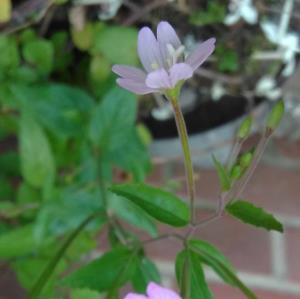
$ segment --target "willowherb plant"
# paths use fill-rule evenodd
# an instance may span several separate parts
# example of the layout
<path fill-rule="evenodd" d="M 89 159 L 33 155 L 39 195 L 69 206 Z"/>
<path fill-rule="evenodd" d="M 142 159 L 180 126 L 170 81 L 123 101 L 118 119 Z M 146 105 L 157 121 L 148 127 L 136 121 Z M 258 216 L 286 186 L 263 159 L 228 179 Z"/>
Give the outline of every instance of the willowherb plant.
<path fill-rule="evenodd" d="M 107 188 L 99 178 L 104 199 L 104 210 L 100 212 L 106 215 L 109 227 L 113 228 L 112 241 L 112 249 L 93 261 L 72 273 L 63 281 L 66 285 L 76 288 L 86 288 L 107 293 L 107 298 L 118 298 L 118 291 L 126 282 L 131 282 L 135 292 L 127 295 L 124 299 L 196 299 L 201 298 L 209 299 L 213 297 L 206 283 L 203 267 L 205 265 L 211 268 L 228 284 L 241 290 L 247 298 L 253 299 L 257 296 L 239 280 L 231 264 L 217 248 L 206 242 L 193 237 L 195 232 L 202 226 L 220 218 L 226 213 L 246 223 L 269 230 L 283 231 L 282 225 L 269 213 L 247 201 L 239 199 L 257 165 L 269 139 L 281 120 L 284 109 L 283 102 L 279 101 L 272 110 L 261 138 L 254 151 L 241 153 L 241 147 L 251 132 L 252 116 L 245 118 L 237 132 L 233 149 L 227 165 L 223 165 L 213 156 L 214 163 L 219 177 L 222 192 L 219 196 L 219 203 L 214 214 L 205 219 L 195 219 L 195 194 L 193 168 L 187 132 L 179 101 L 180 90 L 183 84 L 215 49 L 215 39 L 211 38 L 198 46 L 194 52 L 185 57 L 185 50 L 172 26 L 164 21 L 158 24 L 157 39 L 149 28 L 145 27 L 140 30 L 138 38 L 138 51 L 141 62 L 146 72 L 130 66 L 115 65 L 112 70 L 122 78 L 116 80 L 120 86 L 136 94 L 145 94 L 155 92 L 163 94 L 172 105 L 183 152 L 189 201 L 189 206 L 174 194 L 142 183 L 131 183 L 112 185 Z M 114 194 L 139 209 L 146 222 L 149 215 L 160 222 L 175 227 L 188 227 L 188 232 L 183 235 L 176 232 L 151 238 L 143 241 L 126 232 L 121 225 L 109 212 L 109 196 Z M 145 255 L 144 247 L 149 243 L 158 242 L 165 238 L 175 238 L 182 243 L 184 249 L 178 253 L 175 263 L 175 273 L 180 293 L 180 297 L 174 291 L 158 286 L 159 277 L 155 265 Z M 30 298 L 37 298 L 48 277 L 65 250 L 85 225 L 100 214 L 97 212 L 85 221 L 66 241 L 54 259 L 45 270 L 32 292 Z"/>

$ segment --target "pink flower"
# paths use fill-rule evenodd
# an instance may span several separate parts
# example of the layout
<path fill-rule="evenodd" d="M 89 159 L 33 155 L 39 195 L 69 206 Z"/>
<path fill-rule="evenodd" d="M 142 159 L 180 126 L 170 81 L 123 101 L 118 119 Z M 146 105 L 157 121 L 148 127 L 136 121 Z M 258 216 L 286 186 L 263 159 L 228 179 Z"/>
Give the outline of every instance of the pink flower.
<path fill-rule="evenodd" d="M 127 294 L 124 299 L 181 299 L 181 297 L 176 293 L 173 290 L 161 287 L 161 286 L 153 282 L 152 282 L 148 284 L 147 291 L 147 296 L 141 294 L 131 293 Z"/>
<path fill-rule="evenodd" d="M 149 27 L 144 27 L 139 31 L 138 38 L 138 43 L 137 47 L 140 60 L 145 70 L 145 71 L 134 67 L 123 65 L 114 65 L 112 69 L 115 73 L 121 77 L 117 79 L 118 85 L 136 94 L 146 94 L 156 92 L 163 92 L 167 90 L 173 89 L 186 80 L 192 77 L 193 73 L 208 57 L 213 51 L 215 47 L 215 38 L 211 38 L 200 44 L 196 48 L 185 60 L 184 55 L 184 48 L 175 31 L 171 25 L 167 21 L 163 21 L 158 24 L 157 31 L 157 39 Z"/>

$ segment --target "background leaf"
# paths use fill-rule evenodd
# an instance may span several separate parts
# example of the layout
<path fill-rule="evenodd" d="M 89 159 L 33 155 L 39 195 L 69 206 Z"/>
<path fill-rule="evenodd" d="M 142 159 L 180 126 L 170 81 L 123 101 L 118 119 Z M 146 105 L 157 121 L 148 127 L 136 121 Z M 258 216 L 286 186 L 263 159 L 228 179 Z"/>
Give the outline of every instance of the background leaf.
<path fill-rule="evenodd" d="M 283 227 L 281 223 L 271 214 L 259 207 L 257 207 L 253 204 L 242 200 L 239 200 L 234 202 L 227 205 L 225 210 L 231 215 L 245 223 L 264 228 L 268 230 L 273 230 L 283 232 Z"/>
<path fill-rule="evenodd" d="M 45 183 L 53 180 L 55 175 L 55 163 L 51 149 L 46 135 L 41 127 L 32 117 L 32 116 L 25 111 L 23 111 L 20 121 L 19 139 L 20 145 L 20 152 L 21 168 L 22 174 L 26 181 L 33 186 L 38 188 L 44 186 Z"/>
<path fill-rule="evenodd" d="M 142 209 L 138 206 L 133 203 L 125 197 L 121 197 L 114 194 L 111 194 L 108 201 L 108 205 L 109 209 L 113 211 L 115 214 L 124 220 L 140 229 L 144 229 L 153 237 L 157 236 L 157 229 L 155 224 L 150 216 Z"/>
<path fill-rule="evenodd" d="M 73 288 L 86 288 L 102 292 L 118 288 L 131 279 L 136 269 L 137 262 L 136 257 L 136 253 L 124 247 L 119 247 L 105 253 L 104 255 L 85 266 L 74 272 L 65 279 L 63 282 Z"/>

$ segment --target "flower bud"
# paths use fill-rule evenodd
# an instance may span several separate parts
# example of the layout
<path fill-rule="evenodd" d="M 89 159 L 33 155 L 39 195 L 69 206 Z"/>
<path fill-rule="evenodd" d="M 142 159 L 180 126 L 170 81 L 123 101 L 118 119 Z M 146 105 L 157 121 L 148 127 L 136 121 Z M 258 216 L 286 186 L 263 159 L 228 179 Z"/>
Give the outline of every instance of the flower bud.
<path fill-rule="evenodd" d="M 277 102 L 271 111 L 271 112 L 268 117 L 267 122 L 267 127 L 268 129 L 275 130 L 278 126 L 283 116 L 284 112 L 284 104 L 283 100 L 281 100 Z"/>
<path fill-rule="evenodd" d="M 237 137 L 241 139 L 247 138 L 249 135 L 251 131 L 252 122 L 252 118 L 249 116 L 245 118 L 240 126 L 238 131 L 237 133 Z"/>

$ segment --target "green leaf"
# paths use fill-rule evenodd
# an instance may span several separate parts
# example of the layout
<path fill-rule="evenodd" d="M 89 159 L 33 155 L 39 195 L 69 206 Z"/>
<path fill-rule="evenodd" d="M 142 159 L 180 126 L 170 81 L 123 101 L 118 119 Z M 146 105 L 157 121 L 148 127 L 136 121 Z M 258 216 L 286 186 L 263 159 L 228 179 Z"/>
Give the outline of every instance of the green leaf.
<path fill-rule="evenodd" d="M 181 292 L 182 297 L 186 299 L 211 299 L 213 298 L 211 293 L 206 282 L 202 265 L 200 260 L 198 256 L 192 251 L 188 249 L 185 249 L 178 254 L 176 258 L 175 271 L 178 284 L 180 286 Z"/>
<path fill-rule="evenodd" d="M 100 299 L 100 296 L 98 292 L 87 289 L 74 289 L 72 290 L 71 291 L 71 299 Z"/>
<path fill-rule="evenodd" d="M 135 181 L 139 182 L 143 182 L 147 174 L 151 168 L 151 162 L 149 154 L 146 148 L 142 143 L 137 133 L 136 128 L 132 127 L 131 131 L 126 135 L 122 136 L 124 137 L 126 136 L 127 142 L 123 146 L 111 151 L 107 157 L 108 160 L 114 162 L 118 166 L 124 170 L 132 173 Z"/>
<path fill-rule="evenodd" d="M 85 51 L 89 49 L 91 47 L 93 40 L 94 29 L 92 24 L 90 23 L 86 23 L 82 30 L 79 30 L 73 27 L 71 30 L 71 34 L 74 45 L 79 49 L 83 51 Z"/>
<path fill-rule="evenodd" d="M 116 215 L 120 217 L 124 220 L 140 229 L 144 229 L 153 237 L 157 236 L 157 230 L 156 226 L 151 217 L 142 209 L 136 205 L 126 198 L 122 197 L 112 194 L 109 199 L 108 204 L 109 209 L 113 211 Z"/>
<path fill-rule="evenodd" d="M 139 260 L 138 266 L 135 273 L 132 278 L 132 283 L 135 291 L 139 293 L 145 293 L 146 291 L 147 285 L 151 282 L 153 282 L 160 283 L 161 281 L 160 275 L 156 266 L 153 262 L 146 257 L 142 256 Z"/>
<path fill-rule="evenodd" d="M 0 236 L 0 257 L 6 259 L 24 256 L 35 251 L 39 249 L 38 245 L 33 235 L 33 225 L 25 225 L 18 228 L 2 234 Z M 50 243 L 50 239 L 48 237 L 42 245 L 45 246 Z"/>
<path fill-rule="evenodd" d="M 47 137 L 44 132 L 40 125 L 25 111 L 23 111 L 20 121 L 19 140 L 20 151 L 21 169 L 22 174 L 26 181 L 33 186 L 38 188 L 44 186 L 45 183 L 50 181 L 54 179 L 55 173 L 55 163 L 52 152 Z"/>
<path fill-rule="evenodd" d="M 95 34 L 93 52 L 100 53 L 109 60 L 113 64 L 120 64 L 137 65 L 138 61 L 136 46 L 137 38 L 137 30 L 134 28 L 125 27 L 117 26 L 108 26 L 110 27 L 105 27 L 100 30 Z M 122 47 L 115 46 L 117 45 L 122 45 Z"/>
<path fill-rule="evenodd" d="M 136 252 L 124 247 L 120 247 L 106 253 L 85 266 L 74 272 L 65 279 L 64 283 L 73 288 L 86 288 L 100 292 L 106 291 L 121 287 L 124 284 L 131 279 L 136 269 L 137 261 Z"/>
<path fill-rule="evenodd" d="M 20 60 L 19 54 L 15 38 L 2 35 L 0 35 L 0 54 L 1 52 L 0 59 L 0 69 L 1 73 L 0 74 L 0 78 L 3 76 L 2 72 L 6 72 L 17 68 L 19 64 Z"/>
<path fill-rule="evenodd" d="M 226 210 L 229 214 L 237 218 L 245 223 L 264 228 L 268 230 L 273 230 L 283 232 L 283 227 L 281 223 L 271 214 L 259 207 L 257 207 L 251 203 L 241 200 L 239 200 L 234 202 L 227 205 Z"/>
<path fill-rule="evenodd" d="M 99 191 L 97 190 L 89 191 L 74 185 L 57 191 L 49 196 L 51 200 L 45 202 L 43 206 L 40 209 L 35 226 L 35 234 L 37 239 L 40 240 L 46 236 L 59 236 L 69 232 L 75 229 L 90 215 L 97 211 L 101 211 L 102 207 L 102 199 Z M 106 221 L 106 217 L 98 217 L 93 221 L 91 222 L 87 228 L 94 229 Z"/>
<path fill-rule="evenodd" d="M 53 67 L 54 55 L 54 49 L 52 44 L 50 41 L 39 39 L 40 40 L 35 40 L 27 42 L 24 46 L 23 49 L 23 54 L 25 61 L 26 61 L 31 65 L 35 66 L 38 71 L 42 74 L 49 74 L 51 71 Z"/>
<path fill-rule="evenodd" d="M 116 194 L 124 197 L 128 199 L 140 207 L 153 217 L 162 222 L 176 227 L 186 226 L 189 222 L 190 216 L 190 212 L 188 207 L 186 203 L 176 196 L 166 191 L 143 184 L 123 184 L 121 185 L 115 185 L 110 188 L 111 191 Z"/>
<path fill-rule="evenodd" d="M 40 255 L 14 261 L 12 265 L 13 270 L 16 272 L 18 280 L 23 288 L 27 290 L 31 290 L 37 280 L 47 264 L 47 263 L 52 256 L 47 252 Z M 60 274 L 65 271 L 67 266 L 66 261 L 60 260 L 57 266 L 54 270 L 51 277 L 48 279 L 46 284 L 41 293 L 42 296 L 39 298 L 51 298 L 55 292 L 55 287 Z"/>
<path fill-rule="evenodd" d="M 230 189 L 231 185 L 230 179 L 225 168 L 224 167 L 215 157 L 213 154 L 213 161 L 218 174 L 219 179 L 221 184 L 222 191 L 227 191 Z"/>
<path fill-rule="evenodd" d="M 101 152 L 113 151 L 121 148 L 127 144 L 127 136 L 131 133 L 135 120 L 137 104 L 136 99 L 134 95 L 120 88 L 115 88 L 106 94 L 106 95 L 96 108 L 91 120 L 89 134 L 91 140 L 101 148 Z"/>
<path fill-rule="evenodd" d="M 198 240 L 191 240 L 189 244 L 190 245 L 190 249 L 198 255 L 199 259 L 208 265 L 226 282 L 238 288 L 246 295 L 248 299 L 257 299 L 256 295 L 246 286 L 242 283 L 233 271 L 231 267 L 228 263 L 226 259 L 224 261 L 224 256 L 221 254 L 214 248 L 210 245 L 204 244 Z"/>
<path fill-rule="evenodd" d="M 227 274 L 228 271 L 235 273 L 235 271 L 229 260 L 216 248 L 211 244 L 205 241 L 201 240 L 189 240 L 188 244 L 190 249 L 193 250 L 198 253 L 203 263 L 204 263 L 211 267 L 224 281 L 225 282 L 232 285 L 235 285 L 235 281 L 232 281 L 232 280 Z M 224 267 L 229 270 L 224 272 Z M 201 252 L 201 257 L 200 255 Z M 221 264 L 222 266 L 219 265 Z"/>
<path fill-rule="evenodd" d="M 200 11 L 193 12 L 190 18 L 190 22 L 195 25 L 201 26 L 206 25 L 217 23 L 222 23 L 225 17 L 226 11 L 226 9 L 224 5 L 220 3 L 210 2 L 208 2 L 208 6 L 207 9 L 203 10 L 204 9 L 198 10 Z"/>
<path fill-rule="evenodd" d="M 81 89 L 62 84 L 41 84 L 28 87 L 26 86 L 16 85 L 11 88 L 13 93 L 22 105 L 30 108 L 35 118 L 41 124 L 56 136 L 63 138 L 77 136 L 83 133 L 93 107 L 93 100 L 86 92 Z"/>

